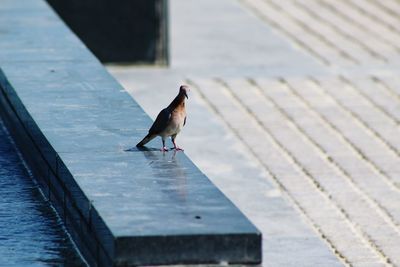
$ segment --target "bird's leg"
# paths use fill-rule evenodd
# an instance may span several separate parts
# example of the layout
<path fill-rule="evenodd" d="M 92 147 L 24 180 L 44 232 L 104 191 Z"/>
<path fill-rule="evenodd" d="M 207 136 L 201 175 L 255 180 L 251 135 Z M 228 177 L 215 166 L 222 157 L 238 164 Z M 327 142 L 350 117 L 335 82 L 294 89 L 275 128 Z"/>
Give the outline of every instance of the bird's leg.
<path fill-rule="evenodd" d="M 174 146 L 174 149 L 177 151 L 185 151 L 181 148 L 177 147 L 175 140 L 176 136 L 176 135 L 172 136 L 171 135 L 171 139 Z"/>
<path fill-rule="evenodd" d="M 168 151 L 168 149 L 165 145 L 165 139 L 166 138 L 162 137 L 162 141 L 163 147 L 161 149 L 162 152 L 164 152 Z"/>

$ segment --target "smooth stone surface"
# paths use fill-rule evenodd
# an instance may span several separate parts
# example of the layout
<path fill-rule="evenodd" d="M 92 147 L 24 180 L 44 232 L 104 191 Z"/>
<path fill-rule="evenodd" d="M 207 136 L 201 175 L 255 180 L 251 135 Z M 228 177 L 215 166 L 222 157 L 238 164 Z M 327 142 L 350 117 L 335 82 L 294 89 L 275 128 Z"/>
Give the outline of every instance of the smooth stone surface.
<path fill-rule="evenodd" d="M 42 1 L 28 0 L 23 6 L 12 1 L 5 2 L 0 9 L 1 14 L 0 39 L 0 102 L 2 116 L 31 167 L 48 199 L 52 202 L 80 250 L 91 265 L 139 265 L 185 263 L 259 263 L 261 259 L 261 234 L 235 206 L 229 201 L 187 157 L 182 151 L 176 154 L 172 151 L 164 154 L 154 147 L 144 151 L 132 148 L 146 133 L 152 122 L 142 109 L 108 73 L 105 69 Z"/>
<path fill-rule="evenodd" d="M 107 222 L 113 226 L 112 231 L 116 236 L 128 236 L 132 234 L 132 229 L 135 229 L 135 235 L 143 236 L 152 235 L 189 235 L 194 233 L 199 234 L 229 234 L 252 233 L 253 229 L 237 209 L 232 209 L 232 204 L 217 190 L 213 184 L 204 182 L 206 177 L 200 172 L 195 167 L 182 152 L 175 152 L 163 153 L 156 149 L 147 151 L 131 150 L 132 151 L 109 152 L 100 154 L 94 158 L 92 152 L 82 153 L 60 153 L 60 156 L 64 161 L 82 189 L 91 196 L 92 203 Z M 98 170 L 87 175 L 89 169 Z M 138 212 L 133 217 L 131 211 Z M 122 203 L 116 207 L 115 203 Z"/>

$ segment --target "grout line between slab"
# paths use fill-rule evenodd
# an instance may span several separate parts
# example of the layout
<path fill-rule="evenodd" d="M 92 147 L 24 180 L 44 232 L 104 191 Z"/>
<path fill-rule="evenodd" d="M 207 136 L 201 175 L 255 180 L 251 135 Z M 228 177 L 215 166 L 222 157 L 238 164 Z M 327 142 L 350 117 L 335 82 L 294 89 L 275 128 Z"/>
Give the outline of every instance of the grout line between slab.
<path fill-rule="evenodd" d="M 300 98 L 310 107 L 310 110 L 314 110 L 315 114 L 321 117 L 322 120 L 341 137 L 344 142 L 350 145 L 350 146 L 361 158 L 367 162 L 379 173 L 384 177 L 388 184 L 389 184 L 398 191 L 400 189 L 400 185 L 397 185 L 396 183 L 386 171 L 383 170 L 371 159 L 355 144 L 347 137 L 331 122 L 327 119 L 325 115 L 318 113 L 310 103 L 301 96 L 294 92 Z M 321 91 L 327 96 L 331 99 L 339 106 L 341 110 L 350 115 L 361 127 L 365 128 L 367 132 L 374 137 L 375 136 L 368 127 L 364 126 L 361 122 L 354 117 L 350 111 L 341 106 L 341 104 L 324 89 L 315 78 L 309 76 L 309 80 Z M 380 140 L 383 144 L 385 143 Z"/>
<path fill-rule="evenodd" d="M 187 79 L 187 83 L 193 87 L 198 89 L 199 94 L 201 98 L 209 107 L 223 122 L 246 147 L 248 147 L 249 151 L 259 163 L 266 171 L 273 180 L 280 190 L 284 192 L 288 199 L 299 212 L 299 213 L 312 227 L 319 235 L 321 239 L 325 241 L 333 252 L 345 266 L 352 266 L 350 262 L 337 248 L 332 241 L 328 237 L 317 223 L 308 215 L 306 211 L 290 192 L 279 179 L 269 168 L 264 162 L 259 159 L 257 153 L 249 146 L 246 143 L 241 136 L 237 131 L 223 116 L 215 105 L 208 100 L 208 99 L 201 91 L 194 81 Z M 353 231 L 356 228 L 352 227 Z"/>
<path fill-rule="evenodd" d="M 301 135 L 305 137 L 305 140 L 317 149 L 319 155 L 320 153 L 320 158 L 324 160 L 327 164 L 331 166 L 345 178 L 350 185 L 360 196 L 363 199 L 373 207 L 382 218 L 385 221 L 397 232 L 400 233 L 398 226 L 390 212 L 380 204 L 378 202 L 375 198 L 371 196 L 367 193 L 363 191 L 357 183 L 346 170 L 344 170 L 336 160 L 331 157 L 327 157 L 328 155 L 327 151 L 309 136 L 306 132 L 285 110 L 279 106 L 277 102 L 268 96 L 264 93 L 262 91 L 257 82 L 251 79 L 249 82 L 258 89 L 265 98 L 274 105 L 274 106 L 294 127 Z M 282 83 L 287 85 L 286 81 L 281 81 Z"/>
<path fill-rule="evenodd" d="M 362 92 L 362 90 L 358 90 L 356 85 L 352 82 L 346 77 L 340 74 L 339 78 L 355 92 L 370 103 L 374 108 L 386 116 L 388 119 L 393 121 L 397 126 L 400 125 L 400 120 L 396 118 L 391 114 L 383 107 L 375 101 L 365 93 Z M 359 116 L 355 115 L 360 121 L 362 120 Z M 396 154 L 398 153 L 396 150 Z"/>
<path fill-rule="evenodd" d="M 315 178 L 308 169 L 304 167 L 292 153 L 279 141 L 276 138 L 264 125 L 256 116 L 253 112 L 246 107 L 244 105 L 236 95 L 228 89 L 229 87 L 223 82 L 219 79 L 219 83 L 223 84 L 226 90 L 230 92 L 231 95 L 246 111 L 262 128 L 274 141 L 275 143 L 291 160 L 305 175 L 321 194 L 325 195 L 336 208 L 339 211 L 343 214 L 349 224 L 353 225 L 354 229 L 357 231 L 357 235 L 361 237 L 365 243 L 375 250 L 375 252 L 383 258 L 385 262 L 390 263 L 391 259 L 385 254 L 382 248 L 381 248 L 375 243 L 373 238 L 359 227 L 357 227 L 351 219 L 350 216 L 342 206 L 334 201 L 332 201 L 332 196 L 328 192 Z"/>
<path fill-rule="evenodd" d="M 334 43 L 325 37 L 325 36 L 311 28 L 310 26 L 299 19 L 294 17 L 287 12 L 282 8 L 271 0 L 263 0 L 268 3 L 279 12 L 280 11 L 286 15 L 288 19 L 292 20 L 295 24 L 297 24 L 302 28 L 303 28 L 305 32 L 311 35 L 312 35 L 324 43 L 329 47 L 338 53 L 339 56 L 348 61 L 357 65 L 360 65 L 360 62 L 352 56 L 342 49 L 334 44 Z"/>
<path fill-rule="evenodd" d="M 360 40 L 353 36 L 345 32 L 340 28 L 334 24 L 333 24 L 329 22 L 316 12 L 299 1 L 294 1 L 292 0 L 296 6 L 300 7 L 301 8 L 306 11 L 309 15 L 313 17 L 318 21 L 325 24 L 338 34 L 342 36 L 360 47 L 361 48 L 363 49 L 370 55 L 374 58 L 382 62 L 387 63 L 388 63 L 388 59 L 385 56 L 369 47 L 366 43 L 360 41 Z"/>
<path fill-rule="evenodd" d="M 299 47 L 303 49 L 315 57 L 318 61 L 324 65 L 328 66 L 332 65 L 332 62 L 331 62 L 325 57 L 317 52 L 311 47 L 293 34 L 288 31 L 277 22 L 267 16 L 261 11 L 248 2 L 250 0 L 239 0 L 240 2 L 255 14 L 262 20 L 278 30 L 278 32 L 283 32 L 287 37 L 289 39 L 299 46 Z"/>

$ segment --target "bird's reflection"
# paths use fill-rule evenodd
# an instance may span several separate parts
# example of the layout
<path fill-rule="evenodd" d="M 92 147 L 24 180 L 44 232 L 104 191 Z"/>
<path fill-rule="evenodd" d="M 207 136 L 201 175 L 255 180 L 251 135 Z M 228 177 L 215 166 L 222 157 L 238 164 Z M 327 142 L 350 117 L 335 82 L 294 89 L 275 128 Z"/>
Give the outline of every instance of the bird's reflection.
<path fill-rule="evenodd" d="M 175 150 L 168 152 L 162 152 L 158 149 L 146 148 L 144 147 L 137 150 L 138 151 L 142 151 L 144 156 L 146 157 L 148 163 L 151 168 L 154 175 L 157 179 L 154 181 L 160 186 L 160 190 L 167 195 L 172 201 L 177 202 L 182 206 L 186 205 L 187 197 L 187 174 L 184 168 L 180 165 L 179 161 L 179 157 L 184 154 Z"/>

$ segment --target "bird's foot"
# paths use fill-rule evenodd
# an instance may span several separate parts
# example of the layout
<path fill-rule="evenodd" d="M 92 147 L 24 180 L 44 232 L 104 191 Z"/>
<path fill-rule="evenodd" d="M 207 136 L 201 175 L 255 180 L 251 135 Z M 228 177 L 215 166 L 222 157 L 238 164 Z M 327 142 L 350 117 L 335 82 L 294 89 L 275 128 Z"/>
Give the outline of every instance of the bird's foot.
<path fill-rule="evenodd" d="M 185 150 L 179 147 L 175 147 L 173 148 L 177 151 L 183 151 Z"/>
<path fill-rule="evenodd" d="M 164 147 L 160 149 L 162 152 L 167 152 L 169 149 L 166 147 Z"/>

